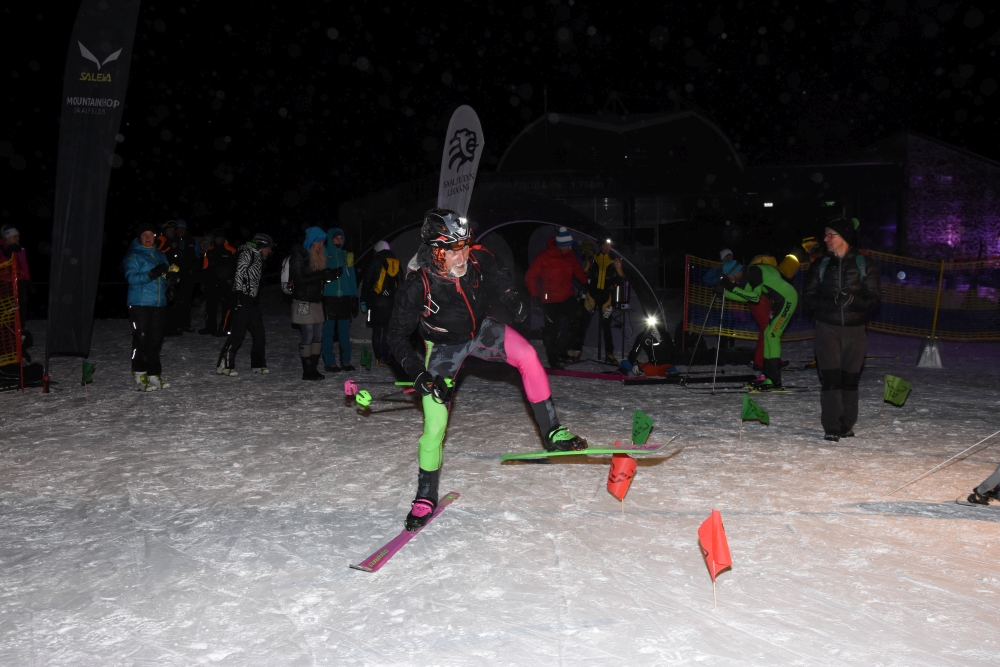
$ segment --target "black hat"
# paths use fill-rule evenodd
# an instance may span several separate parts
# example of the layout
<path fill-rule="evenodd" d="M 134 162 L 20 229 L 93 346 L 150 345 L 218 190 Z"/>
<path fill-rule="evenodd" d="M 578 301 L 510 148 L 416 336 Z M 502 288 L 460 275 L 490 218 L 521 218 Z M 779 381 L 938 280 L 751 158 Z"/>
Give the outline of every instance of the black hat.
<path fill-rule="evenodd" d="M 274 242 L 272 238 L 268 234 L 264 233 L 258 233 L 253 236 L 252 242 L 261 248 L 266 247 L 274 247 Z"/>
<path fill-rule="evenodd" d="M 157 230 L 155 226 L 151 223 L 147 222 L 143 222 L 138 225 L 136 229 L 136 237 L 139 238 L 143 233 L 148 231 L 156 234 Z"/>
<path fill-rule="evenodd" d="M 858 224 L 856 217 L 849 220 L 844 218 L 839 218 L 825 222 L 825 227 L 831 229 L 839 234 L 848 244 L 852 246 L 856 244 L 856 232 Z"/>
<path fill-rule="evenodd" d="M 162 226 L 164 230 L 170 228 L 174 228 L 175 230 L 178 226 L 177 220 L 168 220 Z"/>

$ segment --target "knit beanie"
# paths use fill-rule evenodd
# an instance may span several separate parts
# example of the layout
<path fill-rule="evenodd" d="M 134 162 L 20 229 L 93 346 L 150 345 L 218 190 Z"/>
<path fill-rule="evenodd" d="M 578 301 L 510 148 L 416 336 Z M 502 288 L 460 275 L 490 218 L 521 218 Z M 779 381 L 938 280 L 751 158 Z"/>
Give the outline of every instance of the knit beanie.
<path fill-rule="evenodd" d="M 383 251 L 390 250 L 389 244 L 383 240 L 381 240 L 375 243 L 374 250 L 375 252 L 379 252 Z"/>
<path fill-rule="evenodd" d="M 573 238 L 566 227 L 560 227 L 555 238 L 555 245 L 561 247 L 572 246 L 573 242 Z"/>
<path fill-rule="evenodd" d="M 143 233 L 148 231 L 156 234 L 157 230 L 154 224 L 148 222 L 144 222 L 139 224 L 136 229 L 136 237 L 139 238 L 141 237 Z"/>
<path fill-rule="evenodd" d="M 839 234 L 848 244 L 852 246 L 856 244 L 856 232 L 859 222 L 856 217 L 849 220 L 844 218 L 839 218 L 825 222 L 825 227 L 831 229 Z"/>
<path fill-rule="evenodd" d="M 726 261 L 726 256 L 733 256 L 734 254 L 732 250 L 727 248 L 723 248 L 719 253 L 720 257 L 720 261 Z"/>

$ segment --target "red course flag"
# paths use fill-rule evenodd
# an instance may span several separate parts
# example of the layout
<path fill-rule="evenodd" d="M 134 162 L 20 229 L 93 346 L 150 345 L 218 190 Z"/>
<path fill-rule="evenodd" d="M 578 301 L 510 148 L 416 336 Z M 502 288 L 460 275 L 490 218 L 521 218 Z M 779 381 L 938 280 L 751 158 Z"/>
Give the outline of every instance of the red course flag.
<path fill-rule="evenodd" d="M 703 522 L 698 531 L 698 535 L 702 551 L 709 569 L 711 577 L 714 582 L 718 573 L 726 568 L 731 567 L 732 562 L 727 540 L 722 521 L 721 515 L 718 510 L 713 509 L 710 517 Z"/>

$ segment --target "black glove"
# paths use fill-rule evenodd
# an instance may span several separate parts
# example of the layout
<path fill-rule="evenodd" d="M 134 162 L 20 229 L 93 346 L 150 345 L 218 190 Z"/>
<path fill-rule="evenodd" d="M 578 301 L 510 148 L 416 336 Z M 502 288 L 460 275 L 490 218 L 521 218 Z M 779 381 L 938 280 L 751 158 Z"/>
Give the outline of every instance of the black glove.
<path fill-rule="evenodd" d="M 529 314 L 529 308 L 522 299 L 518 299 L 511 309 L 516 323 L 520 323 L 525 321 Z"/>
<path fill-rule="evenodd" d="M 169 267 L 166 263 L 161 263 L 150 270 L 147 274 L 150 280 L 155 280 L 167 274 Z"/>
<path fill-rule="evenodd" d="M 425 370 L 419 373 L 414 380 L 413 387 L 420 395 L 431 395 L 433 391 L 435 380 L 434 376 Z"/>
<path fill-rule="evenodd" d="M 444 403 L 450 400 L 453 393 L 453 384 L 446 379 L 440 376 L 434 376 L 428 371 L 422 371 L 414 380 L 414 389 L 422 395 L 429 395 L 439 402 Z"/>
<path fill-rule="evenodd" d="M 847 306 L 853 302 L 854 296 L 846 289 L 841 289 L 834 297 L 835 305 L 842 308 Z"/>
<path fill-rule="evenodd" d="M 342 275 L 343 271 L 343 267 L 338 267 L 334 268 L 328 268 L 323 270 L 323 282 L 331 282 L 338 279 Z"/>
<path fill-rule="evenodd" d="M 21 244 L 15 243 L 8 246 L 7 251 L 10 254 L 14 254 L 19 253 L 22 248 Z"/>

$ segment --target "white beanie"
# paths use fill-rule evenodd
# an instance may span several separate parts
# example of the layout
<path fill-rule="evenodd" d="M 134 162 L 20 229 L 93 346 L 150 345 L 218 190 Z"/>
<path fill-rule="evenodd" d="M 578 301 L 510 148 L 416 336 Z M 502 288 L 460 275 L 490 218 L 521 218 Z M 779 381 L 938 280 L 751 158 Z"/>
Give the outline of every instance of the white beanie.
<path fill-rule="evenodd" d="M 571 246 L 573 243 L 573 238 L 565 226 L 559 228 L 558 233 L 555 238 L 555 242 L 557 246 Z"/>
<path fill-rule="evenodd" d="M 383 240 L 379 240 L 374 246 L 374 252 L 380 252 L 386 250 L 390 250 L 389 244 Z"/>
<path fill-rule="evenodd" d="M 720 260 L 725 261 L 727 256 L 727 255 L 732 256 L 734 255 L 733 251 L 727 248 L 725 248 L 720 251 Z"/>
<path fill-rule="evenodd" d="M 13 236 L 19 235 L 19 231 L 15 227 L 11 226 L 6 226 L 3 231 L 3 235 L 5 240 Z"/>

